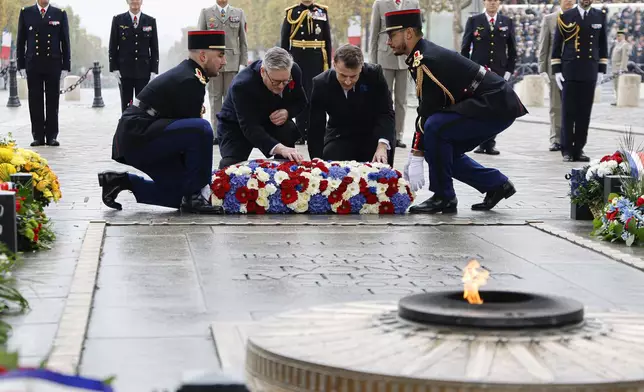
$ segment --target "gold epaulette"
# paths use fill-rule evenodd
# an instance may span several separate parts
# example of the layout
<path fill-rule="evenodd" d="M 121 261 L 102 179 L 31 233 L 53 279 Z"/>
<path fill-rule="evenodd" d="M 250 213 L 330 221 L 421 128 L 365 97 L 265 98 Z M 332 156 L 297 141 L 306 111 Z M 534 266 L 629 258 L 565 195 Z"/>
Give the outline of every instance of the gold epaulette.
<path fill-rule="evenodd" d="M 567 24 L 562 20 L 563 14 L 560 14 L 557 19 L 558 27 L 561 33 L 564 38 L 564 42 L 569 40 L 578 36 L 580 30 L 580 26 L 575 22 L 571 22 Z"/>
<path fill-rule="evenodd" d="M 317 4 L 319 3 L 314 3 L 314 7 L 315 6 L 319 7 L 325 10 L 328 10 L 328 6 L 327 5 Z"/>
<path fill-rule="evenodd" d="M 289 12 L 287 11 L 291 10 L 299 5 L 300 4 L 297 4 L 293 5 L 289 7 L 285 8 L 284 12 Z"/>

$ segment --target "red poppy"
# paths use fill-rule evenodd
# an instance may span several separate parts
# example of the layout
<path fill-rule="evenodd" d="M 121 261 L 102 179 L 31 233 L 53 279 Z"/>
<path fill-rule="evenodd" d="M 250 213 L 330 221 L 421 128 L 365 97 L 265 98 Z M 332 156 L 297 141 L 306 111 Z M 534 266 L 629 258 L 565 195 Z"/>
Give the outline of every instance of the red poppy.
<path fill-rule="evenodd" d="M 249 189 L 248 192 L 248 200 L 251 201 L 256 201 L 258 197 L 258 190 L 254 189 Z"/>
<path fill-rule="evenodd" d="M 296 202 L 298 198 L 298 195 L 297 190 L 296 192 L 294 188 L 283 188 L 281 194 L 281 198 L 283 203 L 286 204 L 290 204 Z"/>
<path fill-rule="evenodd" d="M 330 204 L 334 204 L 342 200 L 342 192 L 340 192 L 337 190 L 332 192 L 331 193 L 328 198 L 328 200 Z"/>
<path fill-rule="evenodd" d="M 328 186 L 328 182 L 327 180 L 324 180 L 320 181 L 320 187 L 319 185 L 320 192 L 324 192 L 327 188 Z"/>
<path fill-rule="evenodd" d="M 291 90 L 293 90 L 295 86 L 295 82 L 294 80 L 290 80 L 292 81 L 288 84 L 288 88 Z"/>
<path fill-rule="evenodd" d="M 606 217 L 607 219 L 611 221 L 615 219 L 619 212 L 619 209 L 615 209 L 615 210 L 611 212 L 607 212 Z"/>
<path fill-rule="evenodd" d="M 636 202 L 636 204 L 638 207 L 644 205 L 644 199 L 643 197 L 639 197 Z"/>
<path fill-rule="evenodd" d="M 386 197 L 393 197 L 397 192 L 398 194 L 399 189 L 397 186 L 389 186 L 385 193 L 388 196 Z"/>
<path fill-rule="evenodd" d="M 346 185 L 353 183 L 353 181 L 354 181 L 352 177 L 347 177 L 349 176 L 345 177 L 344 177 L 342 182 L 344 183 L 342 184 L 348 184 Z"/>
<path fill-rule="evenodd" d="M 256 202 L 251 200 L 249 201 L 248 202 L 246 207 L 248 213 L 255 213 L 257 209 L 258 206 Z"/>
<path fill-rule="evenodd" d="M 393 214 L 394 212 L 394 207 L 393 203 L 389 202 L 382 202 L 380 205 L 379 210 L 380 214 Z"/>
<path fill-rule="evenodd" d="M 371 193 L 370 193 L 366 195 L 365 196 L 367 205 L 368 204 L 374 204 L 378 203 L 378 198 L 375 194 Z"/>
<path fill-rule="evenodd" d="M 350 214 L 351 212 L 351 205 L 349 201 L 343 201 L 341 205 L 338 207 L 337 212 L 338 214 L 343 215 Z"/>
<path fill-rule="evenodd" d="M 230 184 L 227 180 L 219 178 L 218 179 L 214 181 L 211 185 L 211 189 L 217 198 L 222 199 L 226 196 L 227 193 L 230 189 Z"/>
<path fill-rule="evenodd" d="M 243 186 L 245 187 L 240 187 L 236 192 L 236 196 L 237 200 L 241 203 L 247 203 L 249 199 L 250 191 L 247 187 Z"/>

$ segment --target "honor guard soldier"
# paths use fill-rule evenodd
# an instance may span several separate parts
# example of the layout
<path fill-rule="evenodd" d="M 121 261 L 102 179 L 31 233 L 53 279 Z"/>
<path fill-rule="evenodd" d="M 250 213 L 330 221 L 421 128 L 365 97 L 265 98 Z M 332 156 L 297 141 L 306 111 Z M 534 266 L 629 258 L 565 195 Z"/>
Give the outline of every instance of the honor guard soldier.
<path fill-rule="evenodd" d="M 475 210 L 490 210 L 503 198 L 509 198 L 517 191 L 507 177 L 497 170 L 483 167 L 465 154 L 477 146 L 508 128 L 519 117 L 525 115 L 527 111 L 511 87 L 503 78 L 459 54 L 439 46 L 422 38 L 422 26 L 420 9 L 390 12 L 386 14 L 386 32 L 389 36 L 388 43 L 396 55 L 405 55 L 409 70 L 416 84 L 416 90 L 419 101 L 418 114 L 412 148 L 403 173 L 415 192 L 425 184 L 424 171 L 424 160 L 429 164 L 429 187 L 434 195 L 419 205 L 411 207 L 410 213 L 451 213 L 456 212 L 458 202 L 454 191 L 453 178 L 463 182 L 486 194 L 483 202 L 471 206 Z"/>
<path fill-rule="evenodd" d="M 232 51 L 227 54 L 227 64 L 217 77 L 211 78 L 208 85 L 208 93 L 209 97 L 211 121 L 213 129 L 217 130 L 217 119 L 216 115 L 220 112 L 229 87 L 233 79 L 237 74 L 241 67 L 246 67 L 248 62 L 248 56 L 246 32 L 247 28 L 245 15 L 242 9 L 233 7 L 228 4 L 228 0 L 218 0 L 216 5 L 202 10 L 199 17 L 198 24 L 198 28 L 202 30 L 222 30 L 226 32 L 226 47 Z M 218 144 L 218 140 L 215 136 L 214 144 Z"/>
<path fill-rule="evenodd" d="M 606 13 L 591 7 L 593 0 L 580 0 L 578 6 L 559 15 L 552 48 L 551 63 L 557 85 L 562 91 L 562 154 L 564 162 L 587 162 L 591 159 L 584 154 L 583 149 L 586 143 L 596 84 L 601 82 L 607 69 L 607 52 Z"/>
<path fill-rule="evenodd" d="M 286 15 L 282 25 L 281 34 L 281 47 L 290 52 L 298 66 L 302 70 L 304 89 L 309 100 L 311 95 L 313 78 L 331 67 L 331 40 L 330 23 L 326 6 L 317 4 L 310 0 L 302 0 L 300 4 L 294 5 L 286 9 Z M 302 137 L 297 143 L 302 145 L 306 141 L 309 124 L 309 108 L 307 107 L 295 120 Z"/>
<path fill-rule="evenodd" d="M 60 79 L 65 77 L 67 72 L 71 70 L 71 57 L 68 19 L 65 11 L 50 5 L 48 0 L 39 0 L 35 5 L 22 8 L 19 15 L 16 49 L 17 65 L 19 70 L 26 70 L 28 90 L 28 98 L 33 140 L 30 146 L 41 146 L 46 144 L 50 146 L 59 146 L 57 139 L 59 131 L 59 122 L 58 117 L 60 93 Z"/>
<path fill-rule="evenodd" d="M 142 0 L 127 0 L 129 11 L 125 13 L 114 16 L 112 22 L 109 44 L 109 70 L 114 73 L 119 83 L 122 111 L 126 109 L 132 100 L 133 96 L 138 95 L 148 83 L 153 74 L 158 74 L 159 64 L 159 53 L 157 27 L 155 18 L 141 12 Z"/>
<path fill-rule="evenodd" d="M 463 37 L 461 51 L 462 55 L 485 67 L 508 81 L 514 71 L 517 55 L 516 49 L 515 30 L 512 19 L 506 16 L 498 14 L 500 0 L 483 0 L 485 12 L 468 18 Z M 499 151 L 495 148 L 496 142 L 494 136 L 480 145 L 474 152 L 498 155 Z"/>
<path fill-rule="evenodd" d="M 615 95 L 616 101 L 618 98 L 618 86 L 619 76 L 623 73 L 627 72 L 628 68 L 628 61 L 631 50 L 631 46 L 626 39 L 626 29 L 621 29 L 617 31 L 616 40 L 611 56 L 611 64 Z M 615 106 L 616 102 L 615 102 L 610 104 Z"/>
<path fill-rule="evenodd" d="M 221 212 L 221 207 L 213 207 L 209 201 L 213 151 L 213 131 L 210 123 L 202 118 L 205 112 L 204 101 L 206 85 L 210 77 L 216 76 L 225 64 L 225 31 L 188 31 L 189 58 L 175 67 L 153 79 L 134 100 L 122 115 L 113 138 L 112 159 L 140 170 L 148 175 L 151 181 L 134 174 L 111 172 L 103 172 L 98 175 L 99 184 L 102 188 L 102 200 L 109 207 L 120 210 L 123 206 L 115 201 L 119 193 L 124 190 L 132 191 L 138 203 L 182 209 L 187 212 L 212 214 Z"/>

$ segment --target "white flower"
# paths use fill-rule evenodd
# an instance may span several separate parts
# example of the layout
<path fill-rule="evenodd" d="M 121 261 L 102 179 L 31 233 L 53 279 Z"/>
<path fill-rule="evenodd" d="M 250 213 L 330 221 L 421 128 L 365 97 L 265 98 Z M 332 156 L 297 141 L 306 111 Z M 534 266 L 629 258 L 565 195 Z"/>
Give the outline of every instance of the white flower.
<path fill-rule="evenodd" d="M 265 172 L 263 168 L 260 167 L 255 170 L 255 173 L 258 180 L 263 182 L 267 182 L 270 180 L 270 176 L 269 174 Z"/>
<path fill-rule="evenodd" d="M 309 180 L 309 184 L 306 190 L 306 193 L 310 195 L 314 195 L 319 193 L 320 187 L 320 181 L 318 178 L 312 177 Z"/>
<path fill-rule="evenodd" d="M 282 183 L 285 180 L 289 179 L 289 175 L 286 172 L 282 171 L 278 171 L 274 176 L 275 181 L 278 185 Z"/>
<path fill-rule="evenodd" d="M 259 183 L 257 179 L 256 178 L 252 178 L 248 180 L 247 184 L 247 188 L 249 189 L 253 189 L 258 190 L 259 188 Z"/>
<path fill-rule="evenodd" d="M 626 174 L 629 174 L 630 172 L 630 168 L 627 162 L 623 161 L 623 162 L 619 164 L 619 169 Z"/>
<path fill-rule="evenodd" d="M 292 203 L 287 206 L 297 213 L 303 213 L 307 211 L 308 209 L 308 200 L 305 201 L 301 196 L 295 203 Z"/>
<path fill-rule="evenodd" d="M 336 179 L 329 179 L 328 182 L 328 188 L 326 189 L 331 189 L 331 191 L 333 191 L 339 188 L 342 183 L 342 180 Z"/>
<path fill-rule="evenodd" d="M 218 207 L 223 205 L 224 200 L 222 199 L 217 198 L 216 196 L 212 195 L 211 200 L 211 202 L 212 206 L 216 206 Z"/>
<path fill-rule="evenodd" d="M 359 214 L 378 214 L 379 212 L 379 205 L 378 203 L 374 204 L 369 204 L 365 203 L 361 209 Z"/>
<path fill-rule="evenodd" d="M 303 193 L 298 193 L 298 201 L 295 203 L 302 201 L 300 202 L 304 202 L 308 203 L 309 202 L 311 197 L 309 194 Z"/>
<path fill-rule="evenodd" d="M 265 188 L 263 189 L 266 189 L 268 191 L 269 195 L 272 195 L 276 193 L 277 192 L 277 188 L 272 184 L 267 184 Z"/>
<path fill-rule="evenodd" d="M 240 204 L 240 213 L 245 214 L 247 213 L 247 205 L 245 202 L 244 204 Z"/>
<path fill-rule="evenodd" d="M 377 195 L 384 194 L 388 189 L 389 185 L 387 184 L 385 184 L 377 183 L 376 188 L 376 193 Z"/>
<path fill-rule="evenodd" d="M 322 172 L 322 170 L 321 169 L 316 167 L 317 168 L 315 168 L 311 170 L 311 174 L 315 176 L 321 176 Z"/>
<path fill-rule="evenodd" d="M 234 173 L 237 169 L 235 166 L 229 166 L 229 167 L 225 169 L 225 174 L 229 175 L 229 176 Z"/>
<path fill-rule="evenodd" d="M 332 211 L 337 213 L 337 209 L 341 206 L 342 202 L 343 201 L 340 201 L 335 203 L 330 206 Z"/>
<path fill-rule="evenodd" d="M 252 173 L 252 170 L 247 166 L 240 166 L 235 172 L 235 174 L 240 176 L 243 175 L 247 175 Z"/>
<path fill-rule="evenodd" d="M 261 191 L 265 190 L 264 189 L 260 189 L 260 195 L 256 201 L 256 203 L 257 205 L 262 207 L 267 208 L 269 207 L 269 202 L 268 197 L 262 197 L 261 195 Z"/>
<path fill-rule="evenodd" d="M 390 198 L 385 194 L 387 193 L 382 193 L 377 195 L 379 201 L 382 202 L 389 202 L 390 200 Z"/>
<path fill-rule="evenodd" d="M 355 182 L 348 185 L 346 190 L 343 195 L 343 199 L 347 200 L 352 197 L 358 195 L 360 192 L 360 186 Z"/>

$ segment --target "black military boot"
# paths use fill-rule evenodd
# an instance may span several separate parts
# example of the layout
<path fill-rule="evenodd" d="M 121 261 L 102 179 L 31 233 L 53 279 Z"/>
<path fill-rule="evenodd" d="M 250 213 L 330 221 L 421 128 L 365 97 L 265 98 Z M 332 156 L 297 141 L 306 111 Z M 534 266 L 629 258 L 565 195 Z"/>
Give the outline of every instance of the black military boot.
<path fill-rule="evenodd" d="M 133 190 L 127 172 L 122 173 L 106 171 L 98 174 L 99 185 L 102 187 L 102 200 L 106 206 L 119 210 L 122 210 L 122 205 L 115 201 L 119 193 L 124 190 Z"/>
<path fill-rule="evenodd" d="M 202 196 L 201 192 L 200 192 L 187 197 L 182 198 L 181 210 L 185 212 L 200 214 L 223 214 L 224 212 L 222 207 L 217 206 L 213 206 Z"/>
<path fill-rule="evenodd" d="M 440 212 L 444 214 L 447 213 L 456 213 L 458 201 L 456 197 L 452 199 L 445 199 L 438 196 L 434 195 L 422 203 L 411 207 L 408 211 L 412 214 L 435 214 Z"/>
<path fill-rule="evenodd" d="M 472 205 L 472 210 L 485 211 L 490 210 L 494 207 L 503 199 L 507 199 L 516 193 L 516 190 L 513 185 L 511 181 L 508 181 L 498 188 L 494 190 L 487 192 L 483 202 L 476 204 Z"/>

